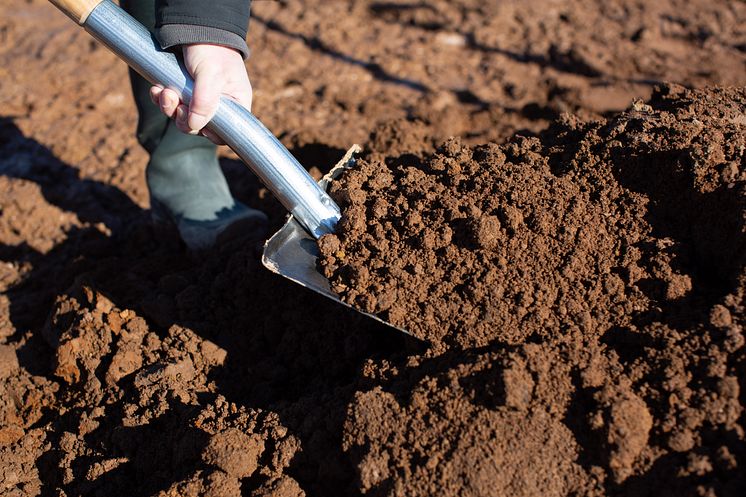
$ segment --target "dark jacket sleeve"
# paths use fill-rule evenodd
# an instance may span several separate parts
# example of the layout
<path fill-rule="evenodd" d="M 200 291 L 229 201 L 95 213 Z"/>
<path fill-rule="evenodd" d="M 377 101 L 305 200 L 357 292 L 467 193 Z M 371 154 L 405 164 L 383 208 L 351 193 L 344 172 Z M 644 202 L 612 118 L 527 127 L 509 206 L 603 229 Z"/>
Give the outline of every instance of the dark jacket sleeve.
<path fill-rule="evenodd" d="M 177 45 L 196 43 L 209 43 L 231 47 L 241 52 L 244 57 L 248 57 L 249 51 L 245 40 L 247 35 L 250 7 L 250 0 L 157 0 L 156 7 L 156 35 L 163 48 L 167 48 Z"/>

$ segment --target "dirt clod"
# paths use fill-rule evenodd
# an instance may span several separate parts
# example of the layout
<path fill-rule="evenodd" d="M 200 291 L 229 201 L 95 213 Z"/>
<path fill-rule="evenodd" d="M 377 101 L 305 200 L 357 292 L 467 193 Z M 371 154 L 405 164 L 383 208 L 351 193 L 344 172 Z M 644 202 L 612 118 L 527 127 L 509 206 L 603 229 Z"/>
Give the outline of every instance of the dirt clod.
<path fill-rule="evenodd" d="M 0 379 L 4 379 L 14 374 L 18 371 L 19 365 L 14 347 L 10 345 L 0 345 Z"/>
<path fill-rule="evenodd" d="M 258 461 L 264 449 L 264 444 L 259 436 L 249 436 L 236 429 L 228 429 L 211 437 L 205 450 L 202 454 L 203 461 L 208 464 L 219 468 L 229 475 L 240 479 L 248 477 L 256 470 Z"/>

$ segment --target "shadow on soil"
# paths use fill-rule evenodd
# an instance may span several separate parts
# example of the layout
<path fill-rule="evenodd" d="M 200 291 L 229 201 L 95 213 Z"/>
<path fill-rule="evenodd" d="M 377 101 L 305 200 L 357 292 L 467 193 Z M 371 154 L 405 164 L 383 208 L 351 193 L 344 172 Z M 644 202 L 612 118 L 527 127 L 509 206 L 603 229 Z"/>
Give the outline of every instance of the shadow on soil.
<path fill-rule="evenodd" d="M 287 471 L 314 495 L 330 495 L 351 488 L 356 474 L 347 456 L 342 453 L 340 439 L 347 406 L 365 361 L 374 356 L 395 356 L 422 348 L 418 342 L 267 272 L 259 261 L 260 241 L 227 243 L 197 260 L 186 254 L 174 236 L 155 233 L 148 221 L 148 214 L 115 187 L 81 177 L 76 169 L 60 161 L 46 147 L 24 136 L 10 119 L 0 120 L 0 174 L 37 183 L 47 201 L 63 210 L 76 213 L 86 227 L 68 230 L 66 240 L 44 254 L 25 245 L 0 247 L 0 257 L 6 262 L 30 264 L 33 269 L 7 292 L 16 340 L 28 330 L 35 332 L 19 352 L 19 362 L 30 372 L 50 377 L 54 350 L 42 340 L 40 332 L 56 298 L 84 280 L 122 309 L 131 308 L 147 319 L 149 328 L 163 337 L 171 325 L 185 326 L 228 351 L 226 363 L 214 373 L 216 392 L 241 405 L 279 413 L 281 423 L 300 439 L 303 449 Z M 178 405 L 145 426 L 134 428 L 121 427 L 120 400 L 106 406 L 105 422 L 86 437 L 99 454 L 76 460 L 86 466 L 111 458 L 113 443 L 128 461 L 90 483 L 77 479 L 62 488 L 73 493 L 103 492 L 114 496 L 126 487 L 128 496 L 148 495 L 155 490 L 164 489 L 184 475 L 175 468 L 189 467 L 204 442 L 195 434 L 182 433 L 192 406 Z M 46 417 L 56 429 L 47 436 L 53 447 L 36 463 L 49 495 L 62 481 L 59 471 L 60 443 L 65 431 L 77 429 L 82 412 L 73 409 L 63 416 L 50 410 Z M 285 213 L 273 199 L 255 197 L 260 188 L 245 168 L 227 160 L 223 164 L 233 186 L 242 186 L 236 196 L 268 211 L 274 226 L 280 225 Z M 303 160 L 325 163 L 340 151 L 317 145 L 299 151 Z M 185 439 L 191 441 L 181 456 L 163 456 L 163 449 Z M 108 236 L 87 224 L 104 223 L 112 233 Z M 165 473 L 148 470 L 156 465 L 164 468 Z"/>
<path fill-rule="evenodd" d="M 555 44 L 551 44 L 547 54 L 524 52 L 519 52 L 485 44 L 479 41 L 475 33 L 460 29 L 458 18 L 454 19 L 439 11 L 438 8 L 426 2 L 407 2 L 403 3 L 385 2 L 372 2 L 369 7 L 370 14 L 387 22 L 407 27 L 412 27 L 428 31 L 445 31 L 459 34 L 463 37 L 466 48 L 477 52 L 499 54 L 521 64 L 533 64 L 543 67 L 548 67 L 563 73 L 582 76 L 602 80 L 614 81 L 616 78 L 603 73 L 595 66 L 594 61 L 588 61 L 574 51 L 563 51 Z M 633 78 L 625 81 L 632 83 L 653 86 L 663 82 L 655 79 Z M 481 5 L 473 8 L 474 15 L 486 16 L 484 10 L 486 6 Z M 462 17 L 466 17 L 465 10 L 472 10 L 462 6 Z"/>
<path fill-rule="evenodd" d="M 653 229 L 653 235 L 660 240 L 669 241 L 667 248 L 639 246 L 643 254 L 648 254 L 646 271 L 656 275 L 656 257 L 667 257 L 671 268 L 678 274 L 687 276 L 688 280 L 665 276 L 653 281 L 641 281 L 638 285 L 647 296 L 658 303 L 652 310 L 636 316 L 635 323 L 638 330 L 656 321 L 681 331 L 690 330 L 697 323 L 707 324 L 711 307 L 737 288 L 737 278 L 746 263 L 746 228 L 742 214 L 744 210 L 744 194 L 737 188 L 727 188 L 724 184 L 706 193 L 697 191 L 692 166 L 681 162 L 686 155 L 683 150 L 630 156 L 622 152 L 613 157 L 617 181 L 627 189 L 644 194 L 649 198 L 646 217 Z M 622 360 L 629 364 L 642 355 L 646 347 L 662 347 L 666 345 L 652 343 L 651 337 L 633 330 L 613 329 L 606 333 L 603 341 L 618 351 Z"/>
<path fill-rule="evenodd" d="M 315 36 L 308 36 L 302 33 L 290 31 L 281 24 L 273 20 L 266 19 L 252 12 L 251 19 L 263 25 L 268 29 L 279 33 L 289 38 L 301 41 L 305 45 L 310 49 L 316 51 L 345 63 L 365 69 L 377 80 L 398 85 L 423 93 L 427 93 L 432 90 L 426 85 L 420 82 L 410 79 L 397 76 L 390 73 L 377 63 L 364 61 L 343 53 L 325 44 L 322 40 Z"/>
<path fill-rule="evenodd" d="M 613 158 L 616 178 L 625 188 L 644 194 L 649 198 L 648 219 L 654 230 L 654 235 L 660 239 L 671 239 L 675 242 L 672 247 L 674 268 L 691 276 L 693 293 L 698 294 L 705 300 L 697 307 L 707 309 L 737 286 L 736 279 L 745 262 L 746 238 L 742 214 L 744 206 L 743 193 L 738 189 L 721 185 L 705 194 L 694 189 L 698 181 L 694 176 L 695 165 L 683 163 L 686 151 L 672 151 L 633 156 L 620 152 Z"/>

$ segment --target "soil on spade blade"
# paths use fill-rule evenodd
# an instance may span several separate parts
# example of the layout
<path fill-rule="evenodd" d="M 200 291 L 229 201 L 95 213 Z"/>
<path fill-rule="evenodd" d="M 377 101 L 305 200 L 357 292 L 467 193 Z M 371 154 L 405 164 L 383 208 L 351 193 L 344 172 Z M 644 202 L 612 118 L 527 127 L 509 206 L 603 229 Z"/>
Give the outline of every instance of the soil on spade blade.
<path fill-rule="evenodd" d="M 253 110 L 317 178 L 354 142 L 367 148 L 361 164 L 411 167 L 446 179 L 454 165 L 486 164 L 517 196 L 482 227 L 455 222 L 449 243 L 461 254 L 507 251 L 530 273 L 515 280 L 509 264 L 498 270 L 525 289 L 510 313 L 500 299 L 491 327 L 462 326 L 465 317 L 433 335 L 432 347 L 371 321 L 266 272 L 259 262 L 261 240 L 227 244 L 193 259 L 172 234 L 150 226 L 144 170 L 148 158 L 133 138 L 136 118 L 124 65 L 44 0 L 5 0 L 0 7 L 0 492 L 12 496 L 327 495 L 742 495 L 744 491 L 744 385 L 742 231 L 743 142 L 741 93 L 731 90 L 688 94 L 675 87 L 617 117 L 636 98 L 648 99 L 655 85 L 668 80 L 690 87 L 742 85 L 746 77 L 746 3 L 726 0 L 482 2 L 469 0 L 420 2 L 333 1 L 253 2 L 249 41 L 253 53 L 247 64 L 255 91 Z M 221 162 L 235 197 L 267 212 L 277 228 L 287 213 L 228 150 L 221 150 Z M 559 276 L 548 271 L 559 260 L 528 242 L 571 255 Z M 528 211 L 566 216 L 541 232 Z M 511 202 L 527 211 L 510 235 Z M 599 226 L 587 224 L 573 203 L 589 210 Z M 555 291 L 568 297 L 564 310 L 550 304 Z M 528 181 L 555 190 L 556 203 Z M 564 222 L 577 232 L 574 242 L 560 231 Z M 462 287 L 453 296 L 481 301 Z M 414 176 L 408 192 L 421 192 L 420 180 Z M 524 176 L 524 184 L 506 176 L 510 171 Z"/>

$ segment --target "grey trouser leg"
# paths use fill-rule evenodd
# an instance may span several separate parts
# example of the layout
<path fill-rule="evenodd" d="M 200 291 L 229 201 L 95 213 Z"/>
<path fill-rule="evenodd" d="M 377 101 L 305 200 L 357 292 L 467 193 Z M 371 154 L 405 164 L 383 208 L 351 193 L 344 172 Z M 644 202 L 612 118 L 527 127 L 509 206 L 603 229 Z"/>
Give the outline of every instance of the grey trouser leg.
<path fill-rule="evenodd" d="M 146 176 L 151 198 L 151 204 L 165 210 L 175 219 L 202 221 L 217 219 L 217 212 L 233 208 L 235 204 L 216 156 L 216 146 L 204 137 L 187 135 L 179 132 L 174 123 L 163 115 L 151 101 L 149 95 L 150 82 L 130 70 L 133 93 L 139 114 L 137 130 L 137 139 L 150 155 Z M 155 26 L 155 0 L 121 0 L 121 6 L 152 32 Z"/>

